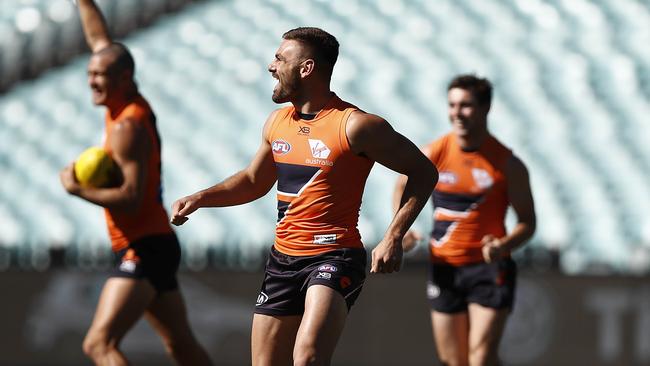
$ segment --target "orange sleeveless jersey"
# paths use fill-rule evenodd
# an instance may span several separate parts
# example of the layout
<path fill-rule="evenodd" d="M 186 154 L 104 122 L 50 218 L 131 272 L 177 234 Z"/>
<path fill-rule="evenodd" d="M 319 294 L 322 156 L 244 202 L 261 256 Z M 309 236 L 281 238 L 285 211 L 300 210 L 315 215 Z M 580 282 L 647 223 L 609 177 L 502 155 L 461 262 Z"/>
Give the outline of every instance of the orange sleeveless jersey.
<path fill-rule="evenodd" d="M 283 108 L 278 111 L 269 129 L 267 139 L 272 147 L 277 174 L 278 221 L 276 229 L 275 248 L 285 254 L 295 256 L 315 255 L 341 248 L 363 248 L 357 225 L 362 196 L 367 177 L 374 161 L 356 155 L 350 149 L 346 134 L 347 119 L 356 107 L 334 96 L 313 120 L 302 120 L 292 106 Z"/>
<path fill-rule="evenodd" d="M 163 234 L 172 232 L 162 201 L 160 141 L 156 126 L 155 117 L 148 103 L 142 96 L 138 96 L 120 112 L 117 117 L 113 119 L 108 111 L 106 115 L 104 148 L 111 154 L 111 133 L 113 126 L 121 120 L 128 119 L 144 126 L 152 143 L 149 157 L 147 161 L 144 194 L 139 207 L 133 212 L 128 213 L 117 210 L 105 209 L 105 216 L 113 251 L 118 251 L 128 247 L 129 243 L 147 236 Z"/>
<path fill-rule="evenodd" d="M 459 265 L 482 262 L 481 241 L 484 235 L 491 234 L 497 237 L 505 236 L 505 227 L 504 220 L 508 205 L 507 187 L 505 173 L 505 169 L 512 152 L 490 135 L 477 152 L 462 152 L 454 135 L 450 133 L 429 145 L 430 154 L 429 158 L 439 169 L 439 179 L 432 196 L 434 207 L 434 224 L 430 248 L 433 261 Z"/>

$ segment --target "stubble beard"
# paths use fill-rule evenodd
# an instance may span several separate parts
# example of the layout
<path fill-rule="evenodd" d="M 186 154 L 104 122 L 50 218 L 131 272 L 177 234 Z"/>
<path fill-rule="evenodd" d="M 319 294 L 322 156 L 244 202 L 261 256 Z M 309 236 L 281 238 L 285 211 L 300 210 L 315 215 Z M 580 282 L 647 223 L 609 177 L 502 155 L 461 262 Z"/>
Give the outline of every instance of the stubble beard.
<path fill-rule="evenodd" d="M 299 77 L 296 75 L 292 75 L 294 76 L 285 82 L 278 81 L 278 88 L 273 91 L 272 99 L 275 103 L 279 104 L 289 102 L 299 88 Z"/>

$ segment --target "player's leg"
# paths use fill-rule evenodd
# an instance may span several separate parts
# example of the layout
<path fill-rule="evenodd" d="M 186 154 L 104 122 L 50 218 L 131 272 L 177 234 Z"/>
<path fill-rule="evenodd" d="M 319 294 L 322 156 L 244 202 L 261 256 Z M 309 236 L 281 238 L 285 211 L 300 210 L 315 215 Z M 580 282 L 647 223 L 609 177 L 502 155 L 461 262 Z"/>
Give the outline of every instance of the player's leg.
<path fill-rule="evenodd" d="M 498 352 L 499 342 L 508 316 L 512 308 L 514 301 L 517 269 L 515 262 L 510 259 L 505 259 L 497 262 L 480 264 L 468 267 L 465 273 L 465 277 L 471 284 L 468 291 L 467 299 L 469 303 L 468 309 L 470 326 L 469 337 L 469 357 L 470 365 L 498 365 Z"/>
<path fill-rule="evenodd" d="M 444 365 L 455 366 L 468 364 L 468 345 L 469 323 L 464 289 L 460 282 L 462 270 L 460 268 L 444 264 L 432 263 L 429 269 L 429 280 L 427 286 L 427 294 L 431 307 L 431 319 L 433 335 L 438 357 Z"/>
<path fill-rule="evenodd" d="M 294 366 L 311 365 L 329 365 L 337 343 L 344 327 L 348 312 L 346 302 L 342 295 L 332 288 L 321 285 L 313 285 L 308 288 L 305 300 L 305 311 L 296 338 L 295 346 L 293 352 Z"/>
<path fill-rule="evenodd" d="M 432 329 L 438 357 L 443 364 L 447 366 L 461 366 L 468 365 L 468 343 L 469 321 L 467 312 L 449 313 L 445 313 L 432 310 L 431 315 Z"/>
<path fill-rule="evenodd" d="M 496 309 L 485 307 L 475 303 L 470 303 L 468 309 L 470 326 L 469 337 L 469 357 L 470 365 L 475 366 L 485 366 L 498 365 L 498 349 L 500 340 L 510 309 Z"/>
<path fill-rule="evenodd" d="M 179 290 L 160 292 L 153 300 L 145 313 L 145 317 L 156 331 L 161 337 L 167 353 L 175 360 L 178 365 L 183 365 L 200 366 L 212 364 L 206 352 L 196 339 L 189 325 L 185 303 Z"/>
<path fill-rule="evenodd" d="M 83 351 L 98 365 L 109 365 L 113 366 L 128 365 L 126 358 L 118 349 L 120 342 L 126 333 L 140 318 L 155 295 L 155 290 L 146 280 L 129 278 L 110 278 L 104 285 L 92 324 L 83 342 Z"/>
<path fill-rule="evenodd" d="M 284 366 L 292 364 L 292 355 L 297 332 L 301 321 L 301 316 L 297 315 L 287 316 L 280 316 L 268 315 L 256 313 L 253 318 L 251 342 L 252 366 Z"/>

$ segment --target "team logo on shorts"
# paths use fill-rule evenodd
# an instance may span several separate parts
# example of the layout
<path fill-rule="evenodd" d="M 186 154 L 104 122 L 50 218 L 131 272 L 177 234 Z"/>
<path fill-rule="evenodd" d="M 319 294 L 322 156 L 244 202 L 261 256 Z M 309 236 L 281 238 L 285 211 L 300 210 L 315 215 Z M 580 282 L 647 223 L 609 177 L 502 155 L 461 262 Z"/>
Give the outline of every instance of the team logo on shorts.
<path fill-rule="evenodd" d="M 140 262 L 140 258 L 136 255 L 134 249 L 128 249 L 125 254 L 122 258 L 122 261 L 119 267 L 120 271 L 129 273 L 133 273 L 136 271 L 138 263 Z"/>
<path fill-rule="evenodd" d="M 333 272 L 337 272 L 338 270 L 339 269 L 335 266 L 330 264 L 325 264 L 318 267 L 318 271 L 324 271 Z"/>
<path fill-rule="evenodd" d="M 440 296 L 440 288 L 434 284 L 430 283 L 428 283 L 427 286 L 427 297 L 430 299 L 434 299 Z"/>
<path fill-rule="evenodd" d="M 256 306 L 259 306 L 267 302 L 269 298 L 268 295 L 261 291 L 257 298 L 256 302 Z"/>
<path fill-rule="evenodd" d="M 344 289 L 350 286 L 352 282 L 350 278 L 346 276 L 344 276 L 340 278 L 340 285 L 341 289 Z"/>
<path fill-rule="evenodd" d="M 281 155 L 287 154 L 291 149 L 291 145 L 286 141 L 281 139 L 277 140 L 272 141 L 272 150 L 274 154 Z"/>
<path fill-rule="evenodd" d="M 330 280 L 332 276 L 332 274 L 328 272 L 318 272 L 316 279 L 323 279 Z"/>

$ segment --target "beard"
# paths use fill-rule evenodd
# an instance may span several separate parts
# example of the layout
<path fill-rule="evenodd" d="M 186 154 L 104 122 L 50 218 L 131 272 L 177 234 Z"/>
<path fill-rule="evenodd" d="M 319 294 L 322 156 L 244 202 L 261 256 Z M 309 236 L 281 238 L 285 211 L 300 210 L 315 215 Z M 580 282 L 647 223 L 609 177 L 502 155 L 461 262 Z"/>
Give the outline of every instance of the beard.
<path fill-rule="evenodd" d="M 289 102 L 296 93 L 299 88 L 300 82 L 300 78 L 298 74 L 292 74 L 285 82 L 279 81 L 276 87 L 273 91 L 272 98 L 273 101 L 278 104 Z"/>

